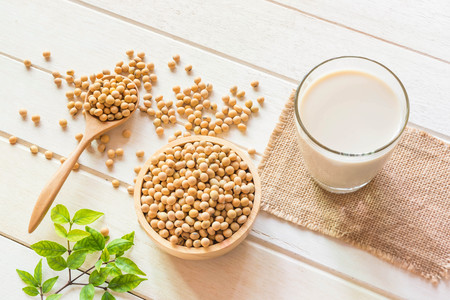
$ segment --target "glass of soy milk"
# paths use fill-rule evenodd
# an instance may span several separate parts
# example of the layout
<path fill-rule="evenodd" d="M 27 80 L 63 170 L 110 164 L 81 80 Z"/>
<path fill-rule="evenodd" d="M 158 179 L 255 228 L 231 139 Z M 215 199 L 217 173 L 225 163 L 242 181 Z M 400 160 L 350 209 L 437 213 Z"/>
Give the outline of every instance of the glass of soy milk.
<path fill-rule="evenodd" d="M 408 121 L 409 113 L 409 102 L 406 90 L 397 76 L 385 66 L 369 58 L 351 56 L 328 59 L 312 69 L 305 77 L 296 91 L 295 104 L 295 116 L 300 148 L 306 168 L 314 180 L 324 189 L 336 193 L 346 193 L 355 191 L 366 185 L 380 170 L 390 157 Z"/>

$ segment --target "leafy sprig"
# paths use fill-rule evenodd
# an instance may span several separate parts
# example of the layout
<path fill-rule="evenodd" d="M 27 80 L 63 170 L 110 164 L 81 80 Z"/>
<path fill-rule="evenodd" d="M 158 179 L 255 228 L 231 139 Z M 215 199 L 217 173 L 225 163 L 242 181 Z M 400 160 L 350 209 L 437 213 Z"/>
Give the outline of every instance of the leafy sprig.
<path fill-rule="evenodd" d="M 30 246 L 37 254 L 45 258 L 49 267 L 55 271 L 68 270 L 68 281 L 60 288 L 56 292 L 50 293 L 60 276 L 53 277 L 42 282 L 42 259 L 38 262 L 33 275 L 26 271 L 16 269 L 19 276 L 26 285 L 23 290 L 28 296 L 39 296 L 43 300 L 46 293 L 46 300 L 56 300 L 63 296 L 60 292 L 70 285 L 78 285 L 83 286 L 80 292 L 80 300 L 90 300 L 94 298 L 95 288 L 104 289 L 102 300 L 116 299 L 109 291 L 110 290 L 121 293 L 130 291 L 137 287 L 141 282 L 148 279 L 140 276 L 147 276 L 132 260 L 123 256 L 134 244 L 134 231 L 128 234 L 109 242 L 109 236 L 104 236 L 97 230 L 88 226 L 105 214 L 87 209 L 79 209 L 71 219 L 68 209 L 64 205 L 58 204 L 51 210 L 51 218 L 54 224 L 56 234 L 66 240 L 67 246 L 53 241 L 45 240 L 36 243 Z M 81 267 L 88 256 L 98 257 L 96 263 L 72 279 L 72 271 Z M 85 273 L 89 275 L 88 282 L 78 282 Z M 72 229 L 73 225 L 85 225 L 84 230 L 76 228 Z M 75 244 L 71 248 L 71 242 Z"/>

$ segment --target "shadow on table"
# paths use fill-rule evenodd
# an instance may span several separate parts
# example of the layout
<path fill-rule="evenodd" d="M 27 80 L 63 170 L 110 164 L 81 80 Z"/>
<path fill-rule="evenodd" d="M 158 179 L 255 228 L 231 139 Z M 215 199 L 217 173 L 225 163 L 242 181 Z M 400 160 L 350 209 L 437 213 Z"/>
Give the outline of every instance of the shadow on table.
<path fill-rule="evenodd" d="M 245 241 L 229 253 L 220 257 L 207 260 L 197 261 L 184 260 L 165 254 L 166 263 L 171 272 L 175 273 L 172 278 L 178 279 L 174 283 L 174 288 L 181 288 L 183 299 L 242 299 L 243 296 L 249 296 L 253 293 L 258 293 L 258 287 L 265 283 L 261 277 L 269 277 L 258 273 L 268 269 L 263 267 L 265 263 L 263 255 L 258 255 L 259 249 L 250 243 Z"/>

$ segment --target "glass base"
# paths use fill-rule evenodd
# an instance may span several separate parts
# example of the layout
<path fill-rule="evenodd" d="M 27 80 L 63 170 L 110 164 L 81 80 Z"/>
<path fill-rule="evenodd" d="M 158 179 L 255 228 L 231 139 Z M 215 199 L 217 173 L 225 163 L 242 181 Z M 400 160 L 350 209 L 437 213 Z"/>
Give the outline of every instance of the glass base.
<path fill-rule="evenodd" d="M 327 191 L 338 194 L 344 194 L 354 192 L 358 190 L 368 184 L 370 181 L 358 186 L 349 188 L 338 188 L 329 186 L 322 183 L 314 178 L 313 178 L 314 180 L 319 186 Z"/>

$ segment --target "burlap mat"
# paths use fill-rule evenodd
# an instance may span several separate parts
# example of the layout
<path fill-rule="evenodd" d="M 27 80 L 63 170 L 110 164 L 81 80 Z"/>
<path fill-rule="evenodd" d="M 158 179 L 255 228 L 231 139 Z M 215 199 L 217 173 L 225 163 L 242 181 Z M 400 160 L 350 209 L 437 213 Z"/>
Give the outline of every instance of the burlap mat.
<path fill-rule="evenodd" d="M 293 95 L 291 96 L 272 135 L 259 167 L 262 185 L 262 209 L 277 216 L 315 231 L 335 237 L 366 250 L 387 261 L 419 274 L 435 282 L 442 278 L 448 278 L 450 266 L 450 149 L 449 145 L 419 130 L 407 128 L 391 159 L 380 173 L 365 188 L 351 194 L 339 195 L 323 191 L 308 175 L 303 163 L 298 145 L 294 117 Z"/>

